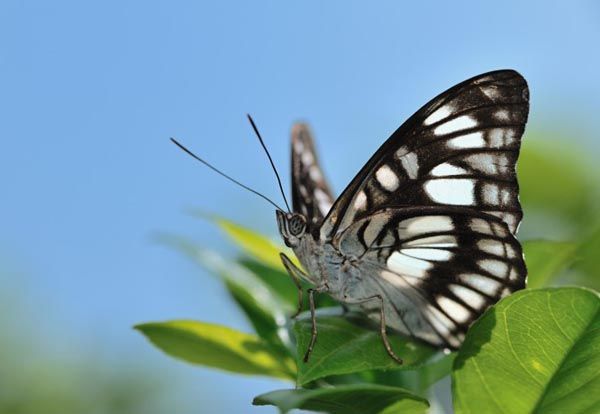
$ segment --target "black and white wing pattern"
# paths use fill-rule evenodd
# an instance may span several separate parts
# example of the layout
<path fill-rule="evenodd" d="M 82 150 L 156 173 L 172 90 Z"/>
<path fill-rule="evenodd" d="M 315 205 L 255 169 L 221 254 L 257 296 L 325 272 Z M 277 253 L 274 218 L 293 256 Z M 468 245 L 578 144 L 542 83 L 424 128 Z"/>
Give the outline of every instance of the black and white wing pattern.
<path fill-rule="evenodd" d="M 321 228 L 321 240 L 330 240 L 354 222 L 380 208 L 395 206 L 462 206 L 501 217 L 514 235 L 522 216 L 518 195 L 515 166 L 529 109 L 527 84 L 523 77 L 513 70 L 502 70 L 481 75 L 460 83 L 429 102 L 397 129 L 364 166 L 336 201 Z"/>
<path fill-rule="evenodd" d="M 292 128 L 292 196 L 293 210 L 305 216 L 310 231 L 317 229 L 333 204 L 334 199 L 332 193 L 319 164 L 313 140 L 308 126 L 299 122 Z"/>
<path fill-rule="evenodd" d="M 387 325 L 437 346 L 455 348 L 459 346 L 467 328 L 487 307 L 506 295 L 525 286 L 526 270 L 520 245 L 515 236 L 522 214 L 519 202 L 515 167 L 528 114 L 528 91 L 526 81 L 515 71 L 505 70 L 484 74 L 460 83 L 429 102 L 392 134 L 352 181 L 332 207 L 320 228 L 320 242 L 333 243 L 347 257 L 357 258 L 361 282 L 355 284 L 353 298 L 380 292 L 384 298 Z M 368 314 L 371 310 L 372 303 L 363 305 Z"/>
<path fill-rule="evenodd" d="M 399 331 L 439 347 L 456 348 L 461 344 L 468 326 L 488 307 L 512 292 L 525 287 L 526 270 L 520 245 L 503 221 L 496 216 L 460 207 L 409 207 L 405 208 L 385 208 L 354 223 L 342 236 L 339 242 L 339 248 L 343 255 L 360 257 L 360 272 L 362 279 L 351 296 L 366 297 L 376 292 L 383 295 L 387 325 Z M 372 302 L 363 305 L 364 310 L 376 320 L 379 316 L 379 309 L 370 307 L 377 304 Z"/>

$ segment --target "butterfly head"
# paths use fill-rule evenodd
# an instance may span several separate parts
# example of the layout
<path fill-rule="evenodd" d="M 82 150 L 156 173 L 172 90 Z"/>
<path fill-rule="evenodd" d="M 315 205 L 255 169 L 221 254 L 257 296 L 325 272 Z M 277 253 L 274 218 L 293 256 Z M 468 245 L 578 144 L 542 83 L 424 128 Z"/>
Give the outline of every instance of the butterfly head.
<path fill-rule="evenodd" d="M 287 213 L 280 210 L 276 211 L 278 227 L 286 245 L 292 248 L 297 247 L 299 244 L 306 231 L 307 225 L 306 219 L 302 214 L 294 213 Z"/>

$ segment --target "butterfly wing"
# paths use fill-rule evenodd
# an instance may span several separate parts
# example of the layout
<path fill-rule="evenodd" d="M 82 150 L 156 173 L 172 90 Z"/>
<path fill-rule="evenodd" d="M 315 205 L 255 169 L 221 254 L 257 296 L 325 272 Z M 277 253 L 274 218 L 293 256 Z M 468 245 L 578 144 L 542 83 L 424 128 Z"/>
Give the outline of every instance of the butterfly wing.
<path fill-rule="evenodd" d="M 292 196 L 293 210 L 298 213 L 302 214 L 306 217 L 309 230 L 317 229 L 333 204 L 334 199 L 332 193 L 319 164 L 313 140 L 309 128 L 304 124 L 295 124 L 292 130 Z"/>
<path fill-rule="evenodd" d="M 360 283 L 345 282 L 355 291 L 349 294 L 356 299 L 380 294 L 384 297 L 386 322 L 390 326 L 434 345 L 454 348 L 460 345 L 467 327 L 490 305 L 509 293 L 525 287 L 526 270 L 520 245 L 514 236 L 522 217 L 515 168 L 528 112 L 528 91 L 526 81 L 515 71 L 503 70 L 480 75 L 459 84 L 433 99 L 410 118 L 384 143 L 347 187 L 328 213 L 320 229 L 321 243 L 333 243 L 345 257 L 356 258 L 355 265 L 361 279 Z M 362 305 L 368 315 L 377 318 L 376 302 Z"/>
<path fill-rule="evenodd" d="M 335 203 L 321 226 L 320 236 L 323 241 L 330 240 L 355 222 L 381 208 L 395 206 L 461 206 L 496 216 L 505 222 L 514 235 L 522 216 L 518 195 L 515 166 L 529 109 L 529 96 L 526 80 L 513 70 L 502 70 L 481 75 L 460 83 L 427 103 L 391 135 L 355 177 Z"/>
<path fill-rule="evenodd" d="M 368 297 L 378 294 L 384 296 L 386 323 L 397 330 L 437 346 L 455 348 L 459 346 L 469 325 L 489 306 L 514 291 L 525 287 L 526 270 L 520 245 L 503 220 L 496 216 L 461 207 L 434 207 L 387 208 L 357 221 L 344 232 L 337 247 L 342 254 L 359 258 L 358 266 L 362 280 L 354 286 L 361 291 L 350 292 L 352 296 Z M 378 320 L 378 308 L 371 308 L 375 302 L 362 305 L 367 314 Z"/>

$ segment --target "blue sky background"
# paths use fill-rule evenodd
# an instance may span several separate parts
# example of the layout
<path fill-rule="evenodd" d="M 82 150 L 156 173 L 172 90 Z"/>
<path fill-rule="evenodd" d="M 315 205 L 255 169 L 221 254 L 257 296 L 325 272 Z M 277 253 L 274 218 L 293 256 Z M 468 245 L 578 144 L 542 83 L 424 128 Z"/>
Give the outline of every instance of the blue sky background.
<path fill-rule="evenodd" d="M 167 139 L 173 135 L 226 171 L 280 201 L 271 172 L 244 116 L 252 113 L 288 184 L 289 130 L 294 120 L 305 119 L 313 126 L 327 174 L 339 192 L 386 137 L 427 100 L 456 83 L 481 72 L 514 67 L 528 79 L 532 96 L 529 130 L 558 132 L 575 145 L 598 153 L 600 93 L 600 7 L 597 2 L 361 2 L 357 1 L 147 2 L 10 1 L 0 3 L 0 260 L 2 295 L 20 303 L 15 323 L 42 336 L 44 348 L 53 355 L 104 355 L 118 365 L 130 363 L 154 367 L 181 387 L 170 396 L 182 413 L 198 412 L 200 403 L 225 412 L 269 412 L 269 408 L 248 407 L 254 395 L 286 384 L 219 373 L 171 361 L 147 344 L 130 326 L 141 321 L 192 318 L 248 329 L 219 284 L 169 248 L 153 243 L 151 235 L 160 230 L 190 236 L 203 244 L 228 252 L 227 242 L 210 225 L 183 213 L 186 208 L 199 207 L 275 235 L 274 211 L 267 203 L 230 185 L 177 150 Z"/>

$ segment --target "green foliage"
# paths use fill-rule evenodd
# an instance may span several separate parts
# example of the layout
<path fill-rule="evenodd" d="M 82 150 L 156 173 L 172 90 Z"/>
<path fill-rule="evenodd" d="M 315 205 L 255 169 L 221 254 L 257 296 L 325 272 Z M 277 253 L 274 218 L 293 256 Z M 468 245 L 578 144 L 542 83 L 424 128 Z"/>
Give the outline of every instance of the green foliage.
<path fill-rule="evenodd" d="M 316 346 L 307 363 L 300 361 L 308 347 L 311 335 L 311 321 L 307 318 L 298 320 L 294 327 L 297 344 L 298 370 L 297 381 L 301 386 L 322 377 L 372 370 L 410 369 L 422 363 L 432 356 L 436 351 L 430 347 L 404 337 L 396 336 L 391 336 L 390 340 L 392 347 L 397 354 L 402 356 L 404 364 L 399 365 L 391 359 L 385 350 L 378 329 L 364 327 L 350 321 L 344 317 L 318 317 L 318 346 Z"/>
<path fill-rule="evenodd" d="M 589 412 L 599 405 L 600 383 L 596 375 L 600 370 L 600 329 L 598 296 L 594 291 L 578 288 L 546 288 L 574 282 L 587 287 L 599 287 L 600 226 L 595 208 L 598 198 L 591 167 L 579 161 L 580 157 L 556 145 L 526 143 L 518 166 L 526 218 L 539 225 L 535 235 L 554 235 L 553 222 L 560 223 L 561 234 L 581 236 L 563 240 L 534 239 L 523 242 L 528 271 L 528 289 L 507 297 L 491 308 L 471 327 L 458 354 L 446 355 L 416 341 L 390 333 L 392 348 L 406 362 L 400 367 L 386 353 L 375 325 L 355 313 L 343 313 L 341 309 L 323 309 L 337 304 L 325 295 L 318 295 L 318 334 L 316 346 L 308 363 L 301 361 L 311 336 L 309 315 L 306 311 L 293 322 L 289 317 L 297 305 L 297 290 L 281 264 L 278 252 L 288 250 L 263 235 L 221 218 L 211 219 L 240 249 L 243 254 L 236 260 L 227 259 L 180 237 L 161 237 L 162 241 L 174 246 L 223 281 L 233 300 L 255 331 L 255 335 L 201 322 L 178 321 L 139 325 L 139 329 L 158 347 L 172 356 L 194 363 L 238 373 L 270 376 L 289 380 L 301 388 L 275 391 L 256 397 L 254 405 L 275 405 L 284 413 L 296 408 L 333 413 L 421 413 L 427 411 L 429 390 L 438 380 L 452 375 L 454 406 L 456 413 L 495 412 L 516 413 Z"/>
<path fill-rule="evenodd" d="M 193 321 L 169 321 L 171 322 L 147 323 L 138 325 L 134 327 L 141 332 L 155 345 L 168 354 L 191 363 L 204 365 L 242 374 L 264 375 L 282 378 L 293 378 L 295 369 L 289 359 L 282 359 L 274 357 L 270 352 L 269 346 L 257 336 L 244 333 L 223 326 Z"/>
<path fill-rule="evenodd" d="M 592 412 L 600 407 L 600 323 L 600 299 L 595 292 L 579 288 L 552 288 L 518 292 L 503 300 L 487 312 L 471 327 L 454 363 L 453 384 L 455 410 L 457 414 L 473 412 L 473 407 L 477 407 L 476 412 L 495 413 L 578 413 Z"/>

